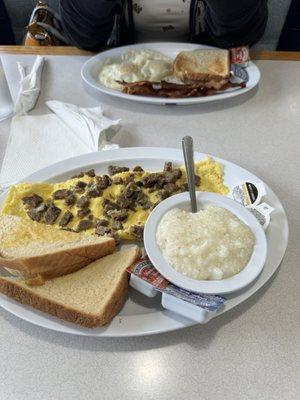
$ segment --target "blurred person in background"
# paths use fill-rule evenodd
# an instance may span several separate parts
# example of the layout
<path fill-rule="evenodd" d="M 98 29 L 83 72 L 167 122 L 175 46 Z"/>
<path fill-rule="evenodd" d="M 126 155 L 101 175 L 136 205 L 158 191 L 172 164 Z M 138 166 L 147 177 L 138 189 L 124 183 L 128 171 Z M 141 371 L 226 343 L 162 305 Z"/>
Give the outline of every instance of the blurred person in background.
<path fill-rule="evenodd" d="M 227 48 L 243 45 L 251 45 L 260 39 L 265 29 L 268 15 L 267 0 L 209 0 L 203 1 L 193 0 L 85 0 L 60 0 L 60 10 L 64 31 L 70 42 L 75 46 L 89 50 L 96 51 L 106 46 L 130 44 L 135 42 L 156 41 L 187 41 Z"/>
<path fill-rule="evenodd" d="M 3 0 L 0 0 L 0 45 L 11 45 L 15 44 L 15 40 L 9 17 L 4 3 Z"/>
<path fill-rule="evenodd" d="M 292 0 L 280 37 L 277 46 L 277 50 L 286 51 L 300 51 L 300 0 Z"/>

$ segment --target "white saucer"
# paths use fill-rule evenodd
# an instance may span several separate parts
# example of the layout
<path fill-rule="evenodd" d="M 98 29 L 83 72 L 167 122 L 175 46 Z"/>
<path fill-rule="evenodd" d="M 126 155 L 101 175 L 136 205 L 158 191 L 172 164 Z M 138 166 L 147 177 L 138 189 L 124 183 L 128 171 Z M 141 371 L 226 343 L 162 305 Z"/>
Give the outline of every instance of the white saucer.
<path fill-rule="evenodd" d="M 216 205 L 225 208 L 234 214 L 246 224 L 253 232 L 255 239 L 255 243 L 252 255 L 246 267 L 239 273 L 229 278 L 221 280 L 198 280 L 190 278 L 177 272 L 165 259 L 156 241 L 156 234 L 157 228 L 164 214 L 171 209 L 176 207 L 190 211 L 190 201 L 188 191 L 171 197 L 160 203 L 153 211 L 147 220 L 144 232 L 144 242 L 146 251 L 151 261 L 157 270 L 167 279 L 172 283 L 180 287 L 190 291 L 199 293 L 222 294 L 229 293 L 240 290 L 254 281 L 261 272 L 265 263 L 267 254 L 267 243 L 265 234 L 259 222 L 245 207 L 233 200 L 224 196 L 212 193 L 200 192 L 196 194 L 199 207 L 209 205 Z"/>

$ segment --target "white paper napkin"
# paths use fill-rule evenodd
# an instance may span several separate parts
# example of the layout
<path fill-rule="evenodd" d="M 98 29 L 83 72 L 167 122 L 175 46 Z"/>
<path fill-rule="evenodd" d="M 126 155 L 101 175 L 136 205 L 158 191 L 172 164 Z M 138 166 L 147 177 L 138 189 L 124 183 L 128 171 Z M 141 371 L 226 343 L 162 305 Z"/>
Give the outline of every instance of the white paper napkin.
<path fill-rule="evenodd" d="M 120 123 L 120 119 L 116 120 L 112 120 L 104 116 L 101 106 L 90 108 L 83 108 L 75 105 L 52 100 L 54 101 L 47 101 L 46 104 L 51 111 L 53 111 L 60 120 L 67 125 L 72 132 L 76 132 L 77 137 L 92 150 L 89 151 L 96 151 L 103 148 L 106 140 L 110 140 L 116 132 L 116 128 L 111 129 L 109 128 L 114 127 Z"/>
<path fill-rule="evenodd" d="M 25 65 L 20 62 L 17 63 L 20 76 L 20 88 L 17 97 L 15 105 L 14 110 L 16 114 L 25 114 L 29 111 L 34 108 L 40 93 L 41 85 L 41 81 L 42 71 L 44 63 L 44 58 L 38 55 L 32 68 L 28 74 L 27 69 Z"/>
<path fill-rule="evenodd" d="M 4 189 L 21 180 L 26 176 L 42 168 L 62 160 L 78 155 L 96 151 L 100 149 L 109 149 L 119 147 L 109 142 L 117 131 L 120 120 L 112 120 L 104 116 L 101 107 L 85 108 L 78 107 L 72 104 L 64 103 L 56 101 L 50 101 L 45 104 L 53 111 L 53 114 L 47 114 L 38 116 L 18 115 L 12 119 L 10 135 L 0 175 L 0 186 Z"/>

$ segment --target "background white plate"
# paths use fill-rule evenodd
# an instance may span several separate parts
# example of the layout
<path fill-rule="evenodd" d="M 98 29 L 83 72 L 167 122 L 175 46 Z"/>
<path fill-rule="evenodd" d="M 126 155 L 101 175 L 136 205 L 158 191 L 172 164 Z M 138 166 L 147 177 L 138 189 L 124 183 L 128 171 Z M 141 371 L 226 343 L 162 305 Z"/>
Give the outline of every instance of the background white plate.
<path fill-rule="evenodd" d="M 231 88 L 219 94 L 208 96 L 177 99 L 168 99 L 146 96 L 131 95 L 112 89 L 106 87 L 98 82 L 98 76 L 104 60 L 110 57 L 120 57 L 123 52 L 127 49 L 139 50 L 149 48 L 160 52 L 173 59 L 180 51 L 200 49 L 198 48 L 214 49 L 214 47 L 205 46 L 196 44 L 186 43 L 163 42 L 159 43 L 149 43 L 126 46 L 116 48 L 105 51 L 97 55 L 86 61 L 81 70 L 81 75 L 85 86 L 90 94 L 100 100 L 103 93 L 123 99 L 144 103 L 162 105 L 186 105 L 202 103 L 213 101 L 222 100 L 244 94 L 255 87 L 258 83 L 260 79 L 260 72 L 257 66 L 252 62 L 249 63 L 247 70 L 249 76 L 249 80 L 246 87 L 242 89 L 238 88 Z"/>
<path fill-rule="evenodd" d="M 50 329 L 66 333 L 88 336 L 106 337 L 139 336 L 171 331 L 194 325 L 194 322 L 167 311 L 161 307 L 159 296 L 153 299 L 148 298 L 133 290 L 130 290 L 129 297 L 123 309 L 107 326 L 94 329 L 82 328 L 70 323 L 65 322 L 21 304 L 0 294 L 0 306 L 15 315 L 34 324 Z M 105 173 L 109 164 L 114 163 L 131 167 L 140 164 L 146 169 L 155 171 L 161 169 L 166 160 L 172 161 L 176 164 L 183 164 L 182 150 L 166 148 L 140 148 L 128 148 L 92 153 L 76 157 L 57 163 L 31 175 L 25 180 L 29 182 L 45 181 L 54 182 L 65 180 L 80 170 L 94 168 L 99 173 Z M 275 208 L 267 233 L 268 253 L 264 269 L 256 281 L 244 290 L 233 294 L 225 295 L 228 300 L 226 305 L 219 314 L 227 311 L 244 301 L 253 294 L 267 282 L 277 269 L 284 255 L 288 240 L 288 224 L 285 212 L 279 200 L 270 188 L 266 186 L 267 194 L 265 198 L 266 202 Z M 215 160 L 223 163 L 225 175 L 225 184 L 231 187 L 243 180 L 261 181 L 256 176 L 234 164 L 214 157 Z M 201 153 L 195 153 L 195 160 L 200 160 L 207 155 Z M 0 206 L 4 199 L 6 194 L 1 194 L 0 199 Z"/>
<path fill-rule="evenodd" d="M 185 192 L 170 197 L 159 204 L 150 215 L 145 226 L 144 235 L 144 245 L 149 258 L 158 271 L 167 279 L 175 285 L 196 293 L 219 294 L 231 293 L 242 289 L 255 280 L 262 270 L 266 259 L 267 249 L 266 237 L 262 227 L 256 218 L 241 204 L 225 196 L 213 193 L 201 192 L 196 192 L 196 197 L 199 209 L 208 205 L 214 205 L 225 208 L 235 215 L 250 228 L 255 238 L 255 243 L 252 255 L 248 263 L 240 273 L 226 279 L 220 280 L 196 280 L 177 272 L 166 260 L 156 241 L 156 234 L 158 226 L 163 216 L 170 210 L 177 207 L 190 212 L 190 202 L 189 193 Z"/>

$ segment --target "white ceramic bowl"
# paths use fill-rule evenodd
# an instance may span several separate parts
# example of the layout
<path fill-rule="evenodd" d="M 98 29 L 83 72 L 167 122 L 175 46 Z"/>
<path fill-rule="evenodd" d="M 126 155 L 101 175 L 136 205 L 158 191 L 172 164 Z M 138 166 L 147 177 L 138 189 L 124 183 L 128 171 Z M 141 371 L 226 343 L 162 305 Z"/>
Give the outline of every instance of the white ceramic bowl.
<path fill-rule="evenodd" d="M 267 256 L 267 243 L 265 234 L 257 219 L 244 206 L 229 198 L 218 194 L 202 192 L 197 192 L 197 201 L 199 205 L 199 209 L 206 205 L 213 205 L 220 206 L 230 211 L 245 223 L 252 231 L 255 237 L 255 243 L 252 255 L 246 267 L 239 273 L 229 278 L 221 280 L 196 280 L 183 275 L 176 271 L 165 259 L 156 241 L 156 234 L 157 228 L 164 214 L 171 209 L 177 207 L 186 210 L 190 210 L 190 204 L 189 193 L 185 192 L 171 197 L 160 203 L 151 213 L 146 223 L 144 231 L 144 242 L 146 251 L 151 261 L 157 270 L 167 279 L 174 284 L 180 287 L 191 291 L 200 293 L 221 294 L 237 291 L 245 287 L 255 280 L 262 270 Z"/>

